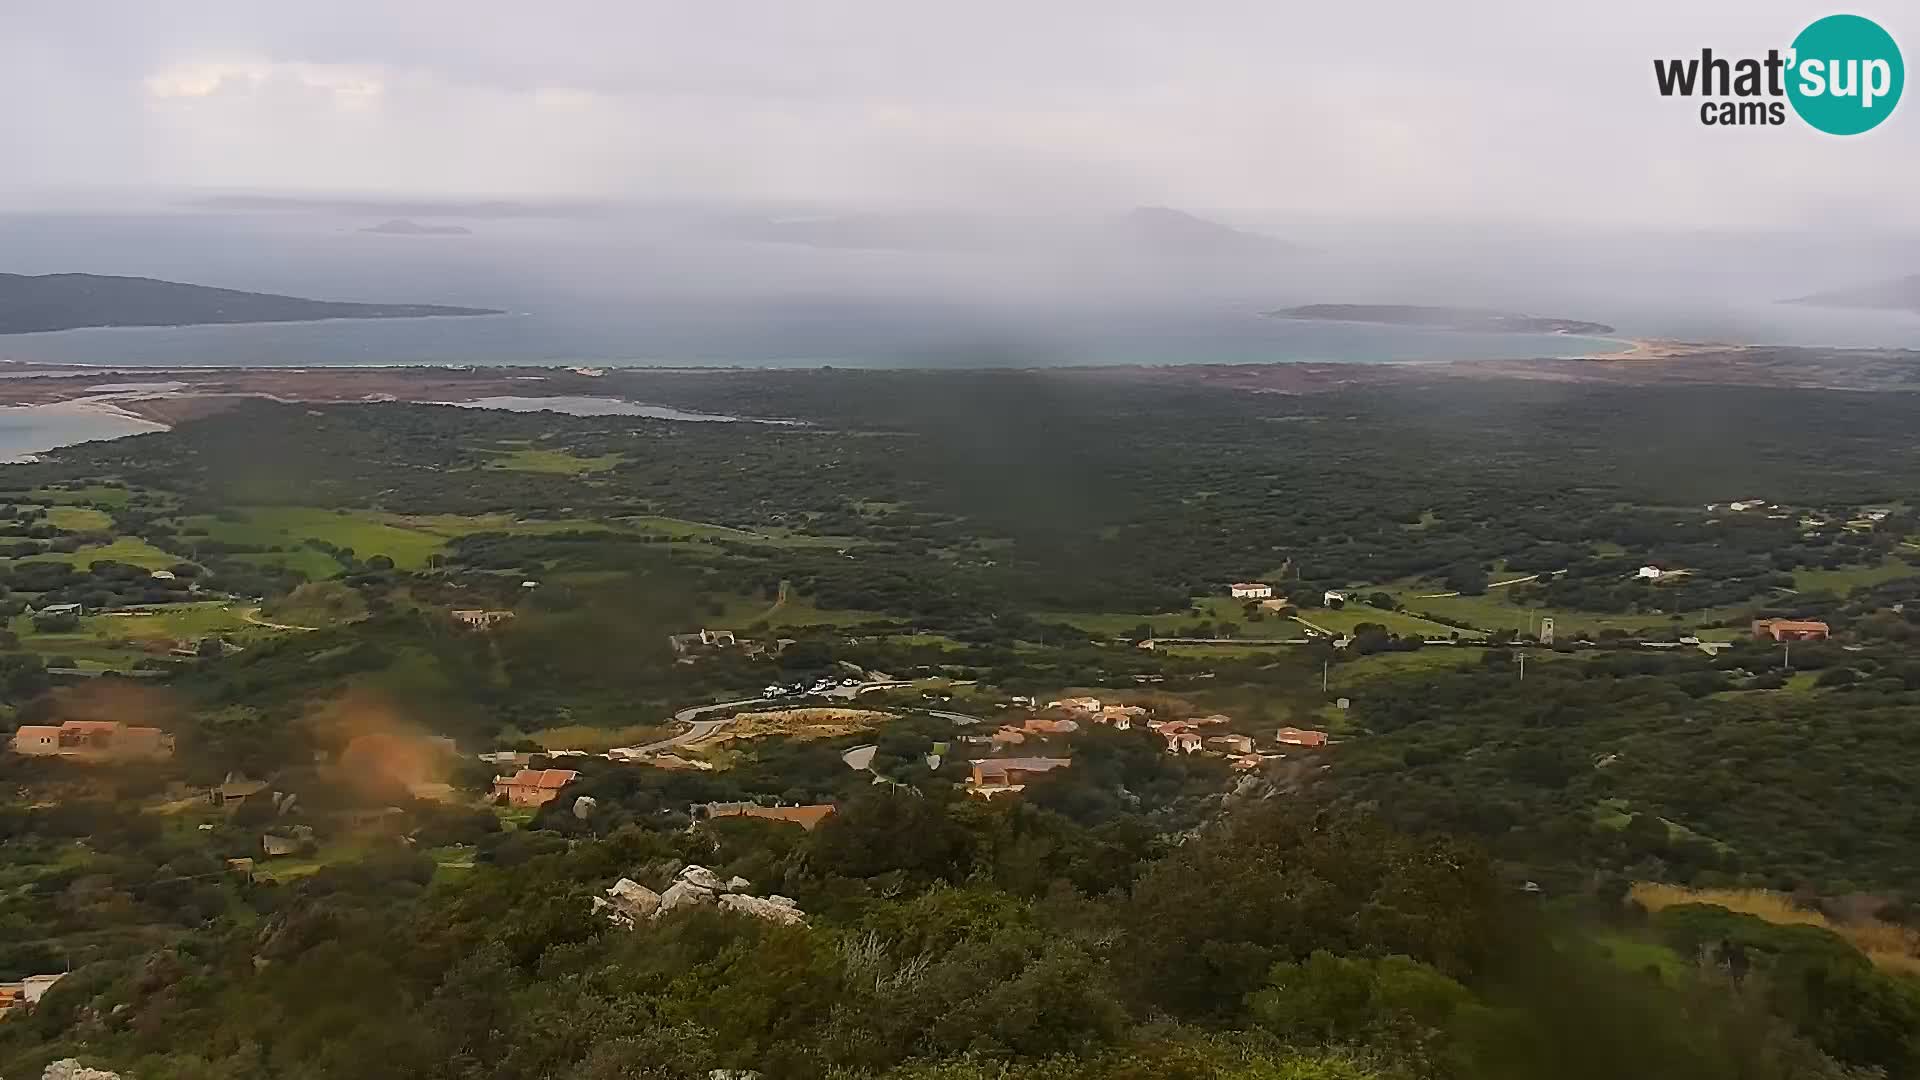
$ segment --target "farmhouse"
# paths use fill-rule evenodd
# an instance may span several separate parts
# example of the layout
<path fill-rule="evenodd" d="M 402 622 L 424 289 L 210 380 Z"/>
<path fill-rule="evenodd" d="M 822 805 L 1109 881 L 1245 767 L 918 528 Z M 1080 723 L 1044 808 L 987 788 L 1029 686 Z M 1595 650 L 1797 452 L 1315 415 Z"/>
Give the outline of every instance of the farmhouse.
<path fill-rule="evenodd" d="M 1769 638 L 1775 641 L 1827 640 L 1830 635 L 1829 625 L 1821 621 L 1807 621 L 1784 619 L 1762 619 L 1752 622 L 1752 632 L 1756 638 Z"/>
<path fill-rule="evenodd" d="M 730 630 L 715 630 L 703 628 L 697 632 L 669 635 L 668 640 L 670 645 L 676 653 L 683 654 L 696 650 L 732 648 L 742 645 L 735 632 Z"/>
<path fill-rule="evenodd" d="M 1102 706 L 1100 699 L 1093 697 L 1071 697 L 1047 702 L 1046 709 L 1062 709 L 1073 711 L 1089 713 L 1099 711 Z"/>
<path fill-rule="evenodd" d="M 16 753 L 28 756 L 59 756 L 85 760 L 163 759 L 171 757 L 174 750 L 174 736 L 157 728 L 124 725 L 116 721 L 69 720 L 58 726 L 40 725 L 23 725 L 16 732 L 10 748 Z"/>
<path fill-rule="evenodd" d="M 511 806 L 539 807 L 558 797 L 560 790 L 580 776 L 576 771 L 559 769 L 532 770 L 524 768 L 511 777 L 497 776 L 493 784 L 493 795 L 504 797 Z"/>
<path fill-rule="evenodd" d="M 1275 734 L 1275 741 L 1281 744 L 1311 748 L 1324 746 L 1329 738 L 1325 732 L 1288 726 L 1280 728 Z"/>
<path fill-rule="evenodd" d="M 272 798 L 268 782 L 260 780 L 250 780 L 229 771 L 224 781 L 208 790 L 208 801 L 214 805 L 236 808 L 250 799 L 262 796 Z"/>
<path fill-rule="evenodd" d="M 1243 755 L 1252 753 L 1254 746 L 1252 738 L 1244 735 L 1222 735 L 1206 738 L 1203 743 L 1207 749 L 1218 752 Z"/>
<path fill-rule="evenodd" d="M 1071 734 L 1077 732 L 1081 726 L 1076 721 L 1068 719 L 1055 721 L 1040 717 L 1029 717 L 1024 724 L 1024 729 L 1027 733 L 1041 735 Z"/>
<path fill-rule="evenodd" d="M 966 785 L 969 793 L 989 798 L 1001 793 L 1022 790 L 1030 779 L 1056 769 L 1070 766 L 1071 758 L 1024 757 L 1016 758 L 973 759 L 972 770 Z"/>
<path fill-rule="evenodd" d="M 56 617 L 70 615 L 76 617 L 85 616 L 86 610 L 82 603 L 58 603 L 47 605 L 37 610 L 35 615 Z"/>
<path fill-rule="evenodd" d="M 1658 581 L 1668 573 L 1658 566 L 1649 564 L 1640 567 L 1637 572 L 1636 577 L 1643 580 Z"/>
<path fill-rule="evenodd" d="M 1235 583 L 1230 586 L 1231 597 L 1238 599 L 1246 599 L 1263 600 L 1272 597 L 1272 587 L 1267 583 Z"/>
<path fill-rule="evenodd" d="M 478 629 L 487 629 L 514 618 L 515 612 L 508 610 L 494 610 L 463 609 L 450 611 L 450 616 L 457 622 L 469 628 Z"/>
<path fill-rule="evenodd" d="M 64 977 L 64 973 L 29 975 L 18 981 L 10 982 L 0 982 L 0 1018 L 18 1007 L 30 1007 L 38 1003 L 52 985 Z"/>

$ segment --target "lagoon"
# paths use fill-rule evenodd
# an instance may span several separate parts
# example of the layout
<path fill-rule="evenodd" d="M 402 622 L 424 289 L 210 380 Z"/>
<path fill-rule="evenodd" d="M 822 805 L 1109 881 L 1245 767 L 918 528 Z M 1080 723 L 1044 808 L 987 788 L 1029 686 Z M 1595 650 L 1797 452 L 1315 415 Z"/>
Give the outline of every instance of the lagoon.
<path fill-rule="evenodd" d="M 131 415 L 108 405 L 84 401 L 67 401 L 40 405 L 0 407 L 0 462 L 17 462 L 34 460 L 37 454 L 64 446 L 149 432 L 166 430 L 166 425 Z"/>

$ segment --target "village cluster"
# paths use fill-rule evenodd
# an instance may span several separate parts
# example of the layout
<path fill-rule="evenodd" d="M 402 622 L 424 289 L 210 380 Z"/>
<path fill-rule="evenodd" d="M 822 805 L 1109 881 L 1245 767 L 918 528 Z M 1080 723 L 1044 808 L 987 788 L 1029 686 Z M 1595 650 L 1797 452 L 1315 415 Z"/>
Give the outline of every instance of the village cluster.
<path fill-rule="evenodd" d="M 1158 719 L 1144 706 L 1107 703 L 1096 697 L 1078 696 L 1049 701 L 1018 725 L 1003 725 L 988 736 L 962 736 L 962 742 L 990 745 L 996 752 L 1079 732 L 1086 726 L 1103 725 L 1122 732 L 1141 727 L 1163 738 L 1167 754 L 1208 754 L 1224 758 L 1237 770 L 1254 770 L 1265 762 L 1286 757 L 1285 750 L 1261 750 L 1254 736 L 1225 731 L 1233 718 L 1218 713 L 1186 719 Z M 971 774 L 966 785 L 970 793 L 987 798 L 1023 790 L 1029 778 L 1072 765 L 1071 757 L 1044 756 L 971 758 Z M 1322 731 L 1285 726 L 1276 730 L 1272 742 L 1279 747 L 1314 750 L 1328 744 L 1328 735 Z M 1032 700 L 1016 698 L 1015 704 L 1033 705 Z"/>

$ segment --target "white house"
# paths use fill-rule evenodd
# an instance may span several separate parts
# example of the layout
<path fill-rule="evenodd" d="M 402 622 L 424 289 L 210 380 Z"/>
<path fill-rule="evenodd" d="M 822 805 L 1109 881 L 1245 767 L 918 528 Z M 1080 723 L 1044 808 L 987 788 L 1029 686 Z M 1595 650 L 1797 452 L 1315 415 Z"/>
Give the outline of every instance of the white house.
<path fill-rule="evenodd" d="M 1348 599 L 1348 593 L 1338 590 L 1326 590 L 1323 595 L 1323 604 L 1331 608 L 1337 604 L 1344 605 Z"/>
<path fill-rule="evenodd" d="M 1238 599 L 1266 599 L 1271 597 L 1273 591 L 1270 585 L 1263 583 L 1235 583 L 1230 586 L 1231 597 Z"/>
<path fill-rule="evenodd" d="M 1643 565 L 1637 572 L 1637 578 L 1652 581 L 1657 581 L 1666 575 L 1666 571 L 1657 566 L 1651 565 Z"/>

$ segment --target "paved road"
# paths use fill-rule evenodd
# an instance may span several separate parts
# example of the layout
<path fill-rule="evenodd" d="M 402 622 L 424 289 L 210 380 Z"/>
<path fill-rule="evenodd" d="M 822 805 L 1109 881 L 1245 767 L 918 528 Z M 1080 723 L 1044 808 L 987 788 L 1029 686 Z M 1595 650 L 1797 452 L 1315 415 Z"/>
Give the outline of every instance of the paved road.
<path fill-rule="evenodd" d="M 708 738 L 732 724 L 734 718 L 730 716 L 717 719 L 691 722 L 688 730 L 667 739 L 636 747 L 618 748 L 628 753 L 637 755 L 656 754 Z"/>
<path fill-rule="evenodd" d="M 669 738 L 640 746 L 616 748 L 628 755 L 655 754 L 708 739 L 733 723 L 732 711 L 765 705 L 791 704 L 795 707 L 806 707 L 804 702 L 786 698 L 759 697 L 695 706 L 680 710 L 673 715 L 674 722 L 688 724 L 688 729 Z M 912 685 L 911 681 L 891 680 L 861 683 L 851 686 L 837 686 L 813 696 L 845 700 L 850 700 L 865 692 L 895 687 Z M 704 714 L 726 711 L 729 715 L 709 720 L 698 719 Z"/>

